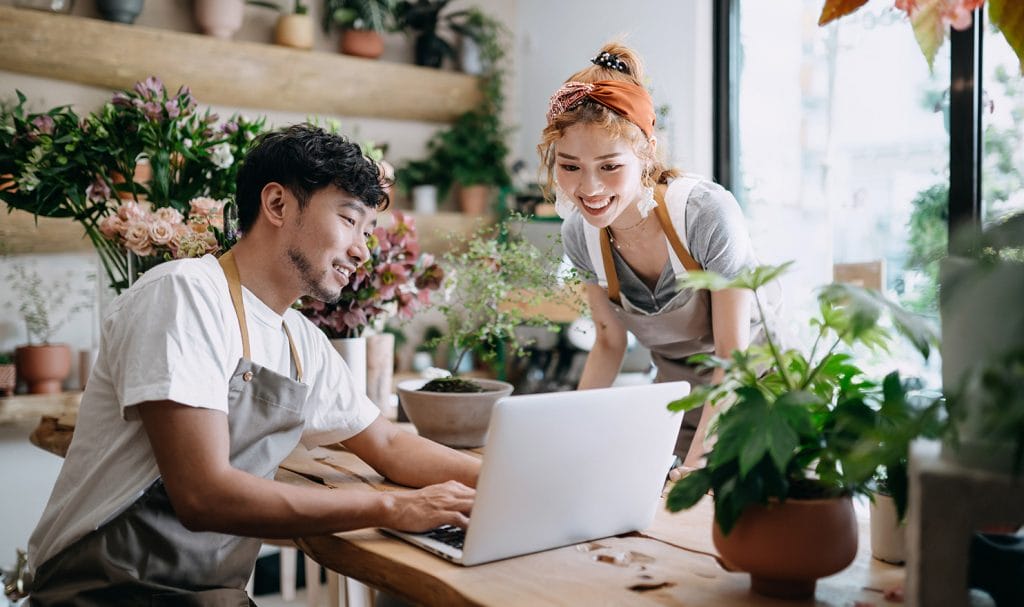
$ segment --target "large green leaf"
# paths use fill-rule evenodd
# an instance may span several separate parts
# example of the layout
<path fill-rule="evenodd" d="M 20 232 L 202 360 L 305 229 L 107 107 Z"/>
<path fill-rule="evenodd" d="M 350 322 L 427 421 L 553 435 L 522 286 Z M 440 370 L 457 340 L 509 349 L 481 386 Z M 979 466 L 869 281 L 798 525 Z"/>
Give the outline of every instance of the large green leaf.
<path fill-rule="evenodd" d="M 666 506 L 669 511 L 675 512 L 692 507 L 704 497 L 711 488 L 711 472 L 705 468 L 701 468 L 688 474 L 673 486 L 666 499 Z"/>
<path fill-rule="evenodd" d="M 785 273 L 794 262 L 790 261 L 776 266 L 764 265 L 743 269 L 736 277 L 731 280 L 713 272 L 690 272 L 678 281 L 680 288 L 702 289 L 717 291 L 732 288 L 754 290 L 761 288 Z"/>
<path fill-rule="evenodd" d="M 1016 54 L 1020 62 L 1021 73 L 1024 74 L 1024 3 L 1019 0 L 989 0 L 989 14 L 991 23 L 997 27 Z"/>

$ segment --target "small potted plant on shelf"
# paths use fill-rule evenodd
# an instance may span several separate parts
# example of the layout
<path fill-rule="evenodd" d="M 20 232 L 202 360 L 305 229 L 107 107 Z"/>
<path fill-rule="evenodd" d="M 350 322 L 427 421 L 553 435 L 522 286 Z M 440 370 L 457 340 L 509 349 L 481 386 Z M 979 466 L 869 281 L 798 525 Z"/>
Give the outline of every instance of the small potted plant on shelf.
<path fill-rule="evenodd" d="M 312 49 L 314 44 L 314 25 L 305 0 L 293 0 L 292 11 L 287 11 L 280 3 L 267 0 L 246 0 L 247 4 L 268 8 L 280 12 L 276 23 L 274 33 L 274 44 L 304 50 Z"/>
<path fill-rule="evenodd" d="M 437 29 L 440 22 L 440 13 L 450 0 L 417 0 L 413 2 L 406 0 L 401 0 L 396 7 L 396 13 L 398 28 L 410 30 L 415 33 L 415 64 L 422 66 L 436 68 L 441 68 L 444 58 L 454 58 L 454 50 L 451 44 L 437 33 Z"/>
<path fill-rule="evenodd" d="M 505 139 L 508 131 L 502 124 L 498 114 L 479 108 L 460 115 L 450 127 L 437 133 L 437 144 L 431 147 L 438 163 L 448 168 L 452 179 L 458 186 L 459 207 L 466 215 L 483 215 L 490 211 L 495 188 L 510 186 L 511 178 L 506 165 L 509 150 Z"/>
<path fill-rule="evenodd" d="M 71 372 L 71 354 L 69 345 L 51 342 L 56 333 L 77 312 L 92 307 L 92 298 L 86 290 L 72 290 L 70 274 L 62 279 L 45 280 L 39 272 L 21 263 L 14 263 L 8 273 L 6 280 L 20 300 L 17 309 L 25 323 L 27 334 L 27 344 L 15 349 L 15 362 L 18 376 L 25 381 L 30 393 L 59 393 L 62 389 L 61 383 Z"/>
<path fill-rule="evenodd" d="M 339 48 L 341 53 L 366 58 L 377 58 L 383 53 L 384 45 L 382 34 L 394 27 L 396 0 L 324 0 L 323 28 L 326 33 L 332 26 L 343 30 Z"/>
<path fill-rule="evenodd" d="M 451 181 L 450 171 L 443 166 L 436 155 L 431 153 L 426 158 L 407 161 L 396 170 L 396 182 L 400 190 L 407 196 L 411 198 L 411 202 L 414 212 L 421 214 L 431 214 L 436 213 L 439 200 L 443 200 L 447 196 Z"/>
<path fill-rule="evenodd" d="M 461 70 L 468 74 L 479 76 L 499 68 L 499 63 L 504 57 L 509 32 L 501 23 L 477 7 L 474 7 L 446 14 L 445 20 L 450 28 L 459 35 L 459 58 Z"/>
<path fill-rule="evenodd" d="M 485 362 L 499 361 L 507 349 L 522 356 L 528 342 L 515 329 L 523 324 L 555 330 L 559 327 L 545 316 L 540 304 L 547 302 L 565 303 L 581 309 L 582 305 L 573 286 L 579 281 L 573 272 L 562 274 L 559 269 L 559 257 L 515 235 L 515 225 L 522 218 L 513 218 L 503 223 L 483 227 L 470 237 L 453 237 L 452 252 L 444 257 L 446 276 L 439 293 L 442 297 L 433 306 L 444 318 L 445 329 L 428 346 L 447 345 L 449 350 L 449 368 L 433 379 L 410 380 L 399 384 L 398 389 L 403 409 L 422 435 L 447 445 L 457 447 L 477 447 L 484 444 L 491 410 L 495 401 L 512 392 L 512 384 L 494 379 L 461 378 L 454 376 L 465 357 L 474 352 Z"/>
<path fill-rule="evenodd" d="M 843 570 L 856 555 L 858 532 L 851 499 L 854 493 L 867 493 L 876 470 L 892 461 L 873 444 L 863 442 L 880 428 L 905 428 L 918 416 L 908 396 L 916 385 L 891 372 L 880 382 L 868 378 L 843 346 L 885 347 L 892 333 L 880 321 L 885 317 L 926 359 L 936 339 L 932 328 L 875 292 L 847 285 L 832 284 L 819 291 L 820 315 L 811 321 L 818 334 L 810 351 L 783 349 L 769 330 L 765 345 L 734 352 L 731 358 L 699 357 L 705 364 L 725 369 L 721 384 L 696 388 L 692 394 L 669 405 L 672 410 L 686 410 L 708 401 L 721 408 L 708 433 L 716 439 L 705 467 L 692 472 L 673 486 L 666 501 L 671 512 L 691 507 L 713 491 L 715 518 L 712 538 L 723 559 L 737 569 L 750 572 L 754 592 L 786 598 L 813 597 L 816 579 Z M 763 310 L 757 290 L 778 277 L 790 265 L 754 267 L 730 281 L 710 273 L 691 273 L 683 282 L 690 288 L 716 290 L 731 288 L 752 290 L 758 311 Z"/>

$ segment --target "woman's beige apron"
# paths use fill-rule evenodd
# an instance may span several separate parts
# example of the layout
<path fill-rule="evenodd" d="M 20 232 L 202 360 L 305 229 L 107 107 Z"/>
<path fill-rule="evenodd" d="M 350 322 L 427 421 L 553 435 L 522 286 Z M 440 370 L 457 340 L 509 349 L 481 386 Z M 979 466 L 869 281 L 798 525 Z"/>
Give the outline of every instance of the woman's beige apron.
<path fill-rule="evenodd" d="M 244 589 L 252 571 L 261 543 L 259 539 L 209 532 L 191 532 L 182 525 L 175 514 L 162 480 L 158 478 L 145 491 L 143 495 L 120 514 L 38 567 L 29 600 L 31 605 L 135 606 L 144 605 L 247 606 L 252 604 Z M 226 275 L 242 338 L 243 355 L 231 377 L 229 387 L 230 463 L 236 468 L 264 478 L 272 478 L 280 462 L 297 446 L 303 427 L 302 409 L 308 387 L 301 383 L 302 365 L 287 326 L 283 324 L 291 349 L 294 380 L 250 361 L 249 339 L 237 268 L 229 251 L 219 260 Z"/>
<path fill-rule="evenodd" d="M 685 364 L 685 358 L 697 354 L 714 352 L 709 292 L 684 290 L 654 312 L 646 312 L 631 303 L 620 291 L 607 229 L 600 230 L 584 222 L 588 249 L 600 287 L 607 289 L 611 307 L 627 330 L 634 334 L 641 344 L 650 350 L 657 369 L 656 382 L 689 381 L 693 386 L 710 383 L 712 369 Z M 672 182 L 672 196 L 683 202 L 669 209 L 659 188 L 655 212 L 669 245 L 669 259 L 678 279 L 689 271 L 698 271 L 703 269 L 690 254 L 680 234 L 685 238 L 685 204 L 693 188 L 702 180 L 695 177 L 682 177 L 680 183 Z M 674 451 L 680 459 L 684 459 L 695 434 L 703 406 L 685 413 Z"/>

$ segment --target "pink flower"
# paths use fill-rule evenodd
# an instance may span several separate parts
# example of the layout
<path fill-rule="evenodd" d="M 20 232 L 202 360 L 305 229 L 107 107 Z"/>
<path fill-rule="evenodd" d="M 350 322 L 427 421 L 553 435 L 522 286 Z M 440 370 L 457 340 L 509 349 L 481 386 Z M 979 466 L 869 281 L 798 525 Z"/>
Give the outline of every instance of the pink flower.
<path fill-rule="evenodd" d="M 221 210 L 222 204 L 221 202 L 208 197 L 198 197 L 190 200 L 190 215 L 195 216 L 206 217 Z"/>
<path fill-rule="evenodd" d="M 143 81 L 137 82 L 134 88 L 137 93 L 144 99 L 153 99 L 163 97 L 165 93 L 165 88 L 161 80 L 153 75 Z"/>
<path fill-rule="evenodd" d="M 52 117 L 46 114 L 36 116 L 32 121 L 32 125 L 36 128 L 36 134 L 49 135 L 53 134 L 55 127 L 55 123 Z"/>
<path fill-rule="evenodd" d="M 105 216 L 99 223 L 99 228 L 102 234 L 108 239 L 115 240 L 120 236 L 121 236 L 125 228 L 125 224 L 117 214 Z"/>
<path fill-rule="evenodd" d="M 118 209 L 117 214 L 123 222 L 128 223 L 140 219 L 145 216 L 146 213 L 137 202 L 131 200 L 123 202 Z"/>
<path fill-rule="evenodd" d="M 151 254 L 153 250 L 153 244 L 149 236 L 149 225 L 140 219 L 128 224 L 124 232 L 125 243 L 128 249 L 140 256 L 147 256 Z"/>
<path fill-rule="evenodd" d="M 153 244 L 159 246 L 167 245 L 175 235 L 174 229 L 170 223 L 164 220 L 156 219 L 149 227 L 149 237 Z"/>
<path fill-rule="evenodd" d="M 89 200 L 95 202 L 103 202 L 107 200 L 111 197 L 112 192 L 106 181 L 101 178 L 97 177 L 91 185 L 86 188 L 86 195 Z"/>
<path fill-rule="evenodd" d="M 155 210 L 153 214 L 157 219 L 173 225 L 183 223 L 183 216 L 178 210 L 172 207 L 162 207 Z"/>

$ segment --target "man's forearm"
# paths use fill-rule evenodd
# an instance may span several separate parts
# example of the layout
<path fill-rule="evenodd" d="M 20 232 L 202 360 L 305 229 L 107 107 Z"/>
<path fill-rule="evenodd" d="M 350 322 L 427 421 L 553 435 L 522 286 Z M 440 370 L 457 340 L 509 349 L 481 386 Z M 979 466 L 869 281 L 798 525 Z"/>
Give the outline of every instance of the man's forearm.
<path fill-rule="evenodd" d="M 472 455 L 449 448 L 411 433 L 399 430 L 394 433 L 390 440 L 389 451 L 398 456 L 381 463 L 379 471 L 393 482 L 410 487 L 419 487 L 454 480 L 471 487 L 476 487 L 480 466 L 480 459 Z"/>

